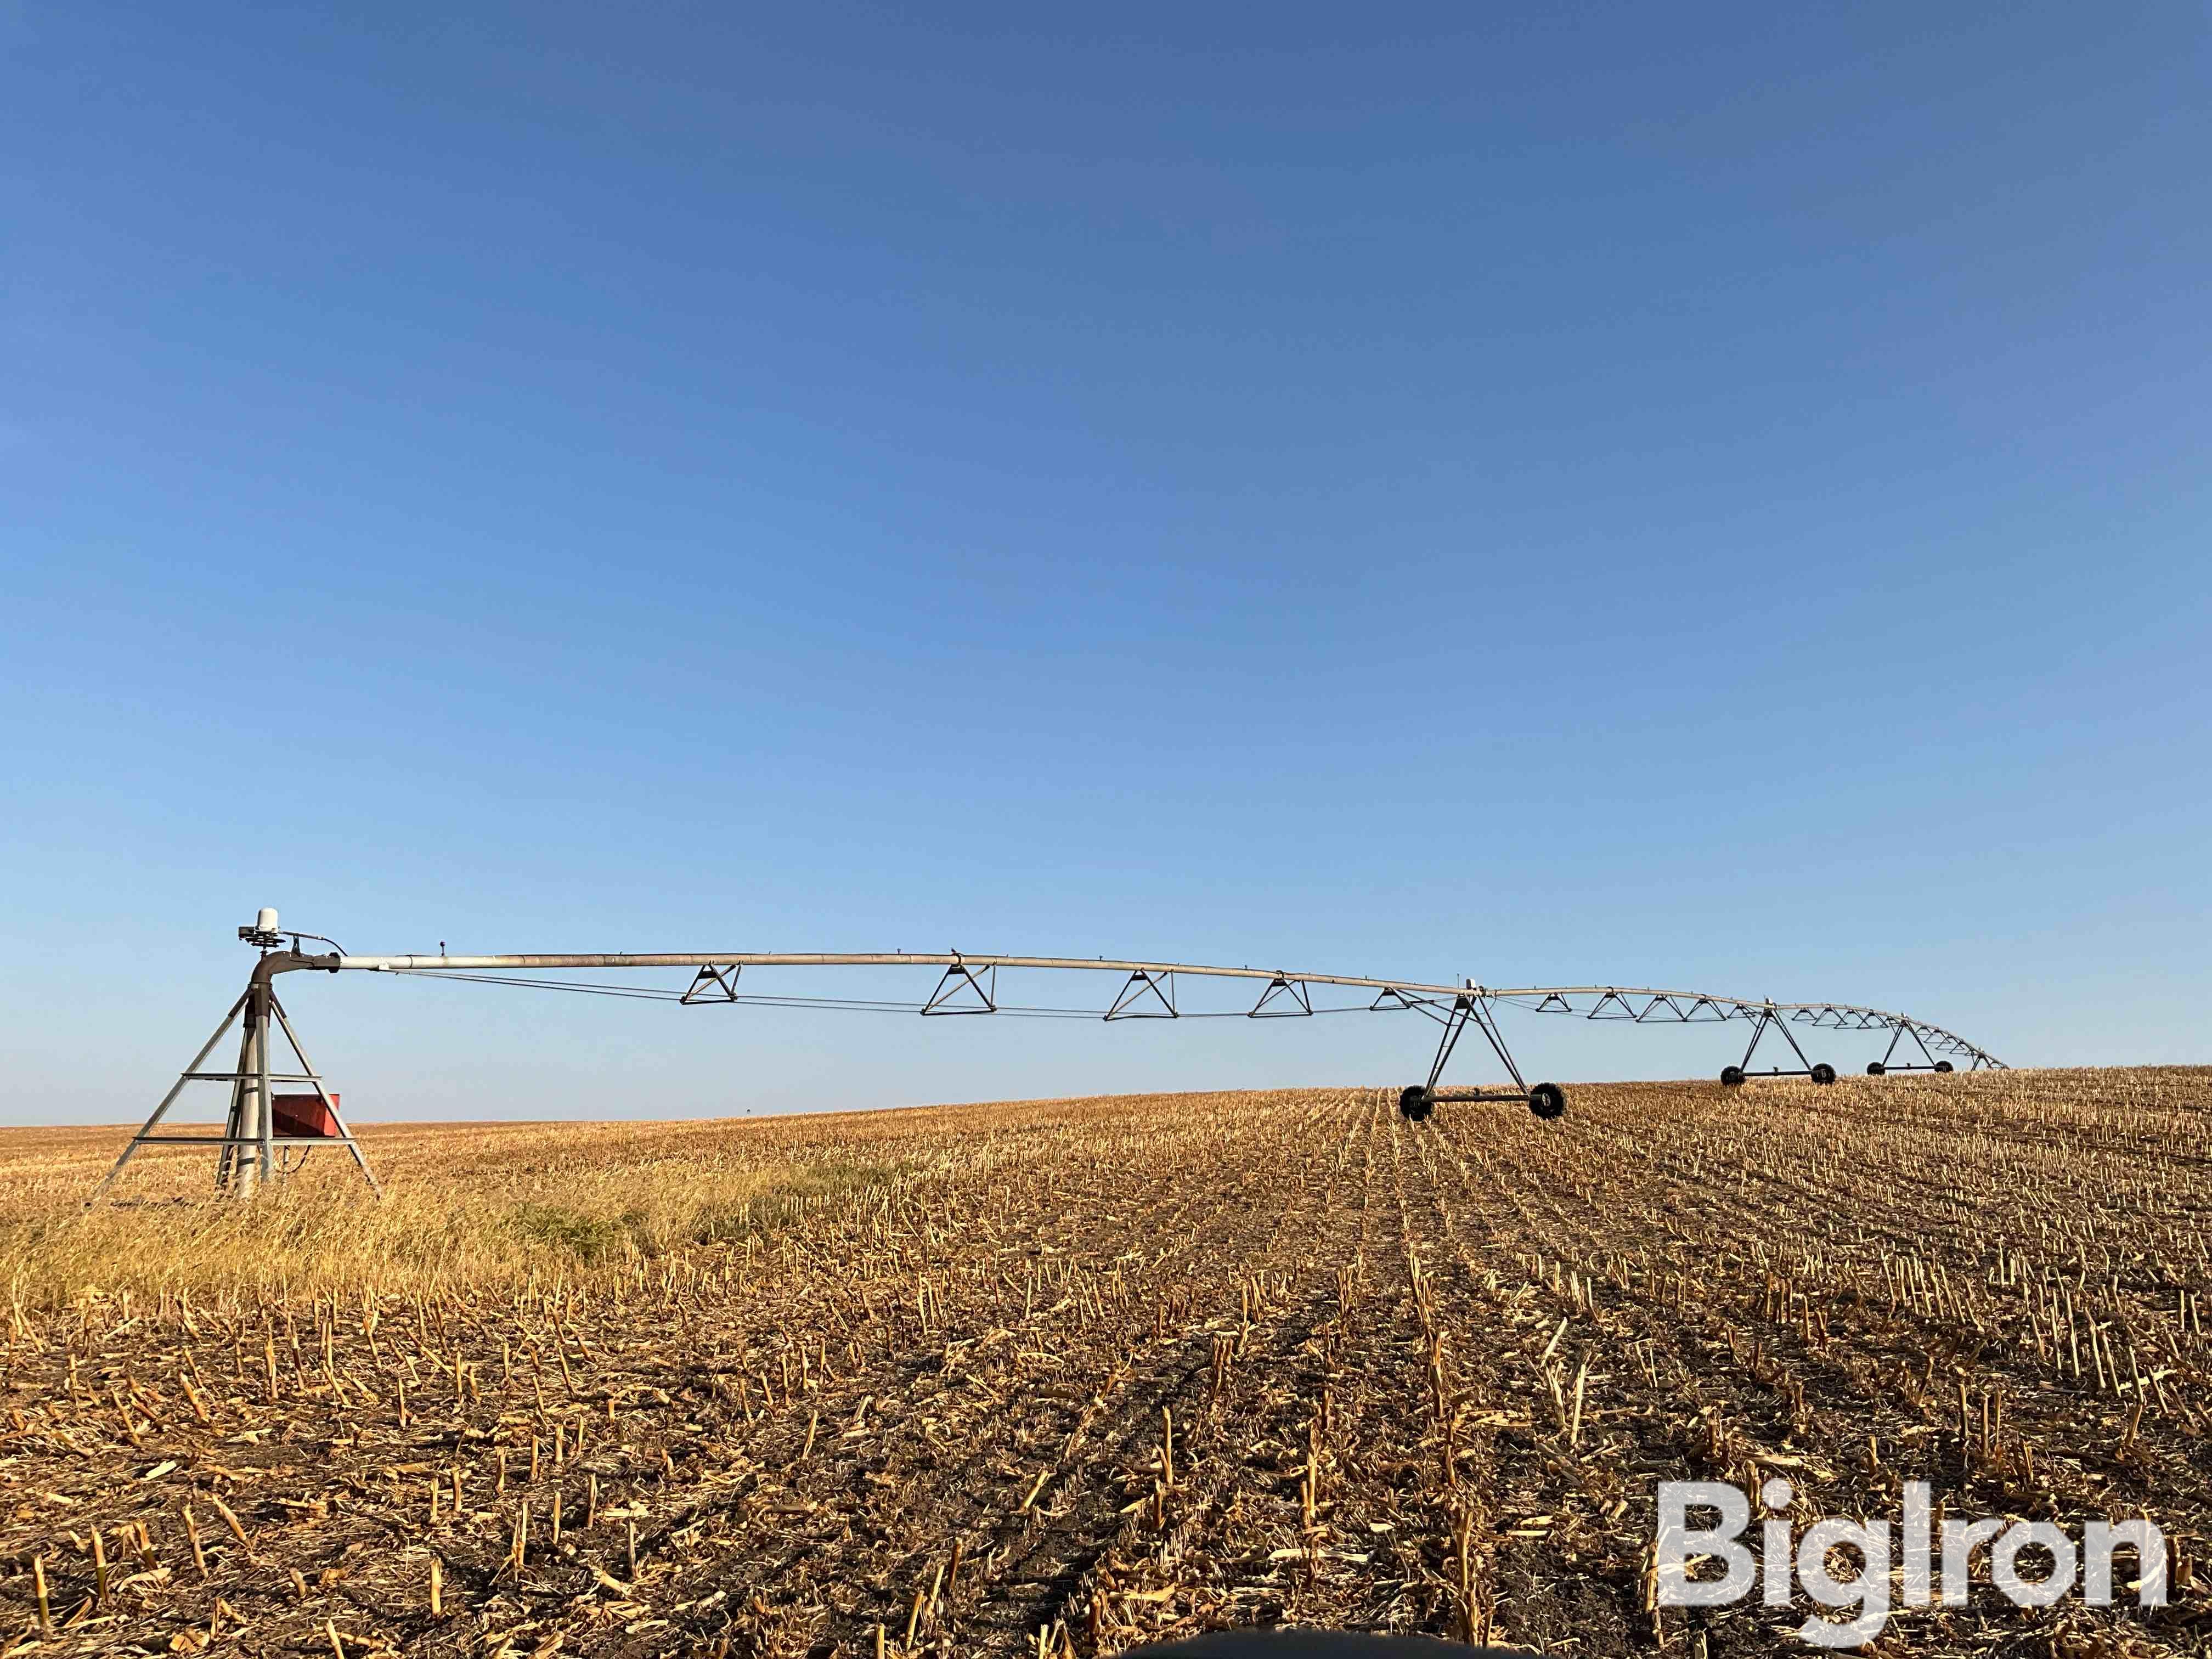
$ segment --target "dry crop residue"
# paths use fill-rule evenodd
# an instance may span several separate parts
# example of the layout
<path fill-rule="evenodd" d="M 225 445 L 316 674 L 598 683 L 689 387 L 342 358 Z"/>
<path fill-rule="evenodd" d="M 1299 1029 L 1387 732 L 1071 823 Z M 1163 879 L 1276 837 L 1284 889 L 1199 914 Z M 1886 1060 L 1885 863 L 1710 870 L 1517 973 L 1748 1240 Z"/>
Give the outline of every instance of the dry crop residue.
<path fill-rule="evenodd" d="M 1449 1107 L 1417 1126 L 1373 1091 L 1187 1095 L 682 1127 L 606 1144 L 752 1170 L 748 1207 L 692 1231 L 514 1206 L 526 1255 L 445 1280 L 315 1276 L 312 1288 L 163 1281 L 152 1248 L 100 1289 L 16 1280 L 0 1396 L 0 1652 L 631 1654 L 1101 1653 L 1210 1626 L 1286 1623 L 1476 1636 L 1585 1655 L 1771 1653 L 1807 1609 L 1653 1607 L 1650 1545 L 1659 1480 L 1791 1480 L 1794 1520 L 1893 1514 L 1902 1481 L 1928 1480 L 1952 1514 L 2157 1520 L 2177 1549 L 2172 1607 L 2018 1610 L 1983 1587 L 1967 1607 L 1899 1610 L 1883 1651 L 2089 1655 L 2201 1651 L 2212 1622 L 2195 1563 L 2212 1528 L 2204 1313 L 2210 1073 L 2175 1070 L 1988 1074 L 1843 1083 L 1583 1087 L 1557 1125 L 1498 1107 Z M 108 1139 L 40 1131 L 39 1167 L 94 1172 Z M 99 1225 L 170 1230 L 185 1210 L 162 1204 Z M 434 1158 L 409 1201 L 435 1201 Z"/>

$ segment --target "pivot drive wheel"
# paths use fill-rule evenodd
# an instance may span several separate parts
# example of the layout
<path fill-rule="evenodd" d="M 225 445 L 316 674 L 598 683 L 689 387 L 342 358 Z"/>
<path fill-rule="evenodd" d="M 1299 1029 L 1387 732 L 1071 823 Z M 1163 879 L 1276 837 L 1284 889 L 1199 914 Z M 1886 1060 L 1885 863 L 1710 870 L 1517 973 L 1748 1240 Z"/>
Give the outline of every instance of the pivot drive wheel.
<path fill-rule="evenodd" d="M 1810 1080 L 1817 1085 L 1826 1085 L 1833 1084 L 1837 1079 L 1837 1073 L 1833 1066 L 1826 1062 L 1814 1064 L 1810 1071 Z"/>
<path fill-rule="evenodd" d="M 1433 1109 L 1434 1099 L 1425 1085 L 1410 1085 L 1401 1091 L 1399 1106 L 1401 1115 L 1409 1121 L 1422 1121 L 1429 1118 Z"/>
<path fill-rule="evenodd" d="M 1878 1060 L 1868 1063 L 1867 1075 L 1878 1077 L 1887 1074 L 1885 1063 Z"/>
<path fill-rule="evenodd" d="M 1723 1068 L 1720 1075 L 1722 1085 L 1732 1087 L 1741 1085 L 1745 1082 L 1746 1075 L 1741 1066 L 1730 1065 Z"/>
<path fill-rule="evenodd" d="M 1540 1083 L 1529 1091 L 1528 1103 L 1532 1113 L 1540 1119 L 1550 1121 L 1563 1117 L 1567 1110 L 1565 1092 L 1559 1085 L 1550 1083 Z"/>
<path fill-rule="evenodd" d="M 1948 1060 L 1938 1060 L 1934 1063 L 1933 1071 L 1939 1073 L 1948 1073 L 1954 1070 L 1952 1063 Z"/>

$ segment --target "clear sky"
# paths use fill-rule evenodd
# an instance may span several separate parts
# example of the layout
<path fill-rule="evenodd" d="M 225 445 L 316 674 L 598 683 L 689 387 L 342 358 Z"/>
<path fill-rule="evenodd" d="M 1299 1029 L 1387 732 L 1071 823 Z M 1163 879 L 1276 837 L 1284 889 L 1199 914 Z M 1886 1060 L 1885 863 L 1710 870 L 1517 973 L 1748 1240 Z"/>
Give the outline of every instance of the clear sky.
<path fill-rule="evenodd" d="M 2196 4 L 1199 7 L 254 6 L 19 3 L 0 9 L 0 746 L 9 789 L 0 823 L 0 1121 L 118 1121 L 143 1115 L 244 980 L 234 928 L 263 903 L 356 951 L 908 948 L 1177 957 L 1513 983 L 1620 981 L 1869 1002 L 1936 1018 L 2018 1064 L 2207 1060 L 2212 254 L 2206 9 Z M 1128 1027 L 721 1012 L 362 978 L 290 983 L 302 1035 L 360 1117 L 696 1113 L 1255 1083 L 1401 1083 L 1423 1068 L 1424 1032 L 1392 1019 Z M 1507 1015 L 1531 1072 L 1562 1079 L 1711 1073 L 1741 1028 L 1645 1032 Z"/>

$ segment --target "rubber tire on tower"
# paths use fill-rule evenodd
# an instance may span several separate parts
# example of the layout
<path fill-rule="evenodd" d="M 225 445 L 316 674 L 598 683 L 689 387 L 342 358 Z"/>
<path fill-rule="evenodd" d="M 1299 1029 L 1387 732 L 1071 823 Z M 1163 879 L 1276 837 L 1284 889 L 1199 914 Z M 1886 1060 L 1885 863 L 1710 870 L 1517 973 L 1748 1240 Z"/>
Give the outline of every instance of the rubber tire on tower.
<path fill-rule="evenodd" d="M 1879 1077 L 1886 1074 L 1887 1068 L 1885 1063 L 1878 1060 L 1868 1063 L 1867 1075 Z"/>
<path fill-rule="evenodd" d="M 1826 1062 L 1820 1062 L 1814 1065 L 1810 1069 L 1810 1079 L 1813 1083 L 1822 1085 L 1832 1085 L 1837 1080 L 1837 1073 L 1832 1065 Z"/>
<path fill-rule="evenodd" d="M 1742 1085 L 1746 1079 L 1746 1074 L 1740 1066 L 1730 1065 L 1723 1068 L 1720 1075 L 1720 1081 L 1723 1085 L 1731 1087 Z"/>
<path fill-rule="evenodd" d="M 1933 1071 L 1939 1073 L 1951 1073 L 1954 1069 L 1952 1063 L 1948 1060 L 1938 1060 L 1934 1063 Z"/>
<path fill-rule="evenodd" d="M 1531 1112 L 1539 1118 L 1547 1121 L 1553 1121 L 1564 1116 L 1566 1111 L 1566 1100 L 1564 1091 L 1556 1084 L 1540 1083 L 1529 1091 L 1528 1103 Z"/>
<path fill-rule="evenodd" d="M 1401 1091 L 1398 1106 L 1402 1116 L 1412 1121 L 1423 1121 L 1429 1118 L 1434 1108 L 1434 1099 L 1425 1085 L 1410 1085 Z"/>

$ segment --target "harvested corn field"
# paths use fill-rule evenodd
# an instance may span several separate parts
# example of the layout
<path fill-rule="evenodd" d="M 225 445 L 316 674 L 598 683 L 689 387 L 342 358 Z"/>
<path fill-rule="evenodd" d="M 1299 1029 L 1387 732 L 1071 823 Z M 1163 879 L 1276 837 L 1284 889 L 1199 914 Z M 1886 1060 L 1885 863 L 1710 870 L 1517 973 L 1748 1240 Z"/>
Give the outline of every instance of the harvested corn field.
<path fill-rule="evenodd" d="M 115 1208 L 79 1212 L 117 1138 L 86 1130 L 0 1133 L 0 1232 L 12 1273 L 0 1407 L 0 1652 L 117 1652 L 1093 1656 L 1216 1625 L 1291 1624 L 1430 1632 L 1583 1655 L 1775 1652 L 1810 1606 L 1655 1607 L 1654 1489 L 1662 1480 L 1792 1482 L 1789 1521 L 1894 1514 L 1903 1482 L 1923 1480 L 1954 1512 L 2060 1521 L 2154 1517 L 2172 1543 L 2171 1606 L 1899 1607 L 1880 1650 L 2079 1655 L 2201 1651 L 2212 1625 L 2196 1564 L 2212 1528 L 2205 1291 L 2212 1072 L 2163 1070 L 1577 1088 L 1566 1120 L 1450 1105 L 1416 1125 L 1382 1091 L 1320 1091 L 1051 1102 L 738 1123 L 383 1128 L 363 1133 L 392 1194 L 380 1207 L 340 1170 L 240 1210 L 204 1199 L 204 1163 L 135 1166 Z"/>

